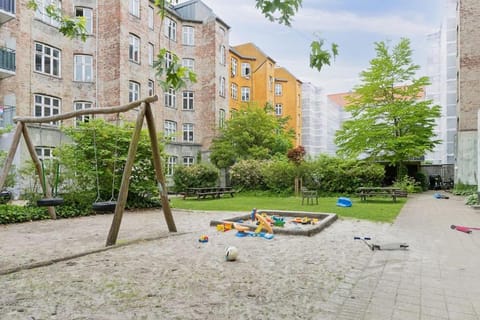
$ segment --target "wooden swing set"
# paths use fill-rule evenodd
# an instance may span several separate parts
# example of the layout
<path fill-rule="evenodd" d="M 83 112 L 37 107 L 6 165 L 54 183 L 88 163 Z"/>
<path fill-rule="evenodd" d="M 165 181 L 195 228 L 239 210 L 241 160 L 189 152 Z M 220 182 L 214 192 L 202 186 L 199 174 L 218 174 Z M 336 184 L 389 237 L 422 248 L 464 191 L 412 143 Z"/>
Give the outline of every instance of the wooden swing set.
<path fill-rule="evenodd" d="M 53 198 L 51 188 L 45 180 L 41 162 L 36 153 L 35 148 L 30 138 L 27 125 L 29 123 L 35 123 L 39 124 L 68 119 L 78 117 L 84 115 L 107 114 L 114 114 L 123 113 L 135 108 L 139 108 L 134 131 L 132 137 L 129 147 L 126 163 L 124 169 L 117 201 L 112 222 L 105 246 L 115 245 L 120 227 L 127 199 L 130 178 L 138 146 L 140 135 L 144 120 L 146 120 L 151 144 L 154 167 L 164 214 L 169 232 L 177 232 L 173 217 L 169 203 L 164 174 L 162 168 L 161 158 L 159 148 L 153 114 L 150 103 L 154 102 L 158 100 L 158 96 L 153 96 L 122 106 L 79 110 L 53 116 L 41 117 L 15 117 L 14 120 L 16 127 L 11 145 L 2 171 L 0 177 L 0 191 L 4 185 L 6 180 L 19 144 L 21 135 L 23 135 L 28 151 L 35 166 L 36 171 L 39 177 L 45 197 L 49 214 L 52 219 L 56 219 L 56 215 L 54 206 L 56 198 Z"/>

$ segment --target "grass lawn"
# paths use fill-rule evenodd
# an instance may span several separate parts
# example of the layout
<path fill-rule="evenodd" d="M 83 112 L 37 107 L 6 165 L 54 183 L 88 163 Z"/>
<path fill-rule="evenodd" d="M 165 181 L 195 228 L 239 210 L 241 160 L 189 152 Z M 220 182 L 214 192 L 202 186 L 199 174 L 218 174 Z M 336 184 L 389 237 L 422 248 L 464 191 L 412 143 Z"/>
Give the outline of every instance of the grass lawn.
<path fill-rule="evenodd" d="M 301 197 L 294 197 L 256 196 L 252 195 L 236 194 L 235 197 L 225 196 L 219 199 L 203 199 L 199 200 L 190 198 L 185 200 L 175 197 L 171 197 L 171 207 L 181 209 L 211 211 L 243 211 L 250 212 L 253 208 L 262 209 L 294 211 L 323 212 L 321 213 L 334 213 L 341 217 L 348 217 L 383 222 L 393 222 L 406 202 L 406 198 L 400 198 L 394 203 L 391 198 L 374 197 L 365 202 L 360 201 L 359 197 L 351 197 L 353 206 L 345 208 L 336 206 L 337 197 L 325 197 L 319 196 L 319 205 L 301 205 L 302 201 Z"/>

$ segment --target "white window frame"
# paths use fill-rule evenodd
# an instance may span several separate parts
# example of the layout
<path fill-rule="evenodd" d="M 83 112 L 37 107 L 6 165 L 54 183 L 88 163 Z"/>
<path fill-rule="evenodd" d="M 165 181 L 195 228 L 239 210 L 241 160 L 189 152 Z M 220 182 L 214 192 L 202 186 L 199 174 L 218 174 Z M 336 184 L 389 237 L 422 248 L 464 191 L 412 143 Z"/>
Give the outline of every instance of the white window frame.
<path fill-rule="evenodd" d="M 167 160 L 167 166 L 166 175 L 169 176 L 173 176 L 173 175 L 175 171 L 175 166 L 177 165 L 177 161 L 178 157 L 176 156 L 169 156 Z"/>
<path fill-rule="evenodd" d="M 133 34 L 129 34 L 129 60 L 134 62 L 136 63 L 140 63 L 140 38 L 137 36 Z"/>
<path fill-rule="evenodd" d="M 76 7 L 75 9 L 75 13 L 76 17 L 84 17 L 86 21 L 86 23 L 85 27 L 88 34 L 93 34 L 93 10 L 92 8 L 84 7 Z"/>
<path fill-rule="evenodd" d="M 195 44 L 195 28 L 191 26 L 183 26 L 182 29 L 182 43 L 183 45 L 194 46 Z"/>
<path fill-rule="evenodd" d="M 92 109 L 93 105 L 93 103 L 89 101 L 74 101 L 74 111 L 76 111 Z M 75 118 L 75 122 L 74 124 L 76 128 L 80 123 L 88 123 L 93 116 L 94 115 L 80 115 Z"/>
<path fill-rule="evenodd" d="M 155 49 L 154 48 L 154 44 L 150 43 L 148 43 L 148 62 L 150 66 L 153 66 L 154 62 L 154 53 Z"/>
<path fill-rule="evenodd" d="M 147 14 L 148 16 L 148 25 L 149 29 L 153 30 L 154 28 L 154 15 L 155 17 L 154 8 L 150 6 L 149 5 Z"/>
<path fill-rule="evenodd" d="M 276 103 L 275 106 L 275 115 L 280 116 L 283 114 L 283 104 L 279 103 Z"/>
<path fill-rule="evenodd" d="M 242 63 L 241 66 L 241 76 L 246 78 L 250 78 L 251 74 L 251 67 L 250 63 Z"/>
<path fill-rule="evenodd" d="M 278 83 L 276 83 L 275 86 L 275 95 L 277 96 L 281 96 L 283 93 L 283 88 L 282 84 Z"/>
<path fill-rule="evenodd" d="M 241 90 L 241 101 L 247 102 L 250 101 L 250 87 L 242 87 Z"/>
<path fill-rule="evenodd" d="M 164 135 L 165 139 L 171 141 L 175 142 L 177 137 L 177 122 L 170 120 L 165 120 L 164 123 Z"/>
<path fill-rule="evenodd" d="M 77 54 L 79 55 L 74 55 L 74 81 L 81 82 L 93 82 L 93 57 L 90 55 L 85 55 Z"/>
<path fill-rule="evenodd" d="M 44 74 L 56 77 L 61 77 L 61 51 L 56 48 L 39 42 L 35 42 L 35 50 L 34 59 L 35 71 Z M 40 64 L 37 63 L 38 58 L 40 60 Z"/>
<path fill-rule="evenodd" d="M 183 159 L 183 165 L 187 167 L 194 165 L 195 161 L 195 158 L 192 156 L 184 156 Z"/>
<path fill-rule="evenodd" d="M 194 72 L 195 68 L 195 59 L 189 58 L 182 58 L 182 66 L 188 68 L 193 72 Z"/>
<path fill-rule="evenodd" d="M 237 59 L 232 57 L 231 60 L 231 76 L 234 77 L 237 75 L 238 62 Z"/>
<path fill-rule="evenodd" d="M 221 97 L 225 97 L 226 86 L 226 82 L 225 77 L 220 76 L 219 79 L 219 94 Z"/>
<path fill-rule="evenodd" d="M 131 102 L 137 101 L 140 100 L 140 83 L 139 83 L 135 81 L 129 81 L 129 92 L 128 101 Z"/>
<path fill-rule="evenodd" d="M 154 96 L 155 94 L 155 84 L 153 80 L 149 79 L 148 82 L 148 96 Z"/>
<path fill-rule="evenodd" d="M 165 68 L 169 68 L 170 66 L 173 62 L 173 54 L 171 52 L 167 51 L 165 53 Z"/>
<path fill-rule="evenodd" d="M 171 88 L 168 89 L 168 90 L 164 92 L 164 98 L 165 106 L 171 108 L 176 108 L 176 93 L 175 89 Z"/>
<path fill-rule="evenodd" d="M 61 99 L 56 97 L 40 94 L 34 94 L 34 117 L 41 117 L 52 116 L 60 114 L 61 108 Z M 59 122 L 57 121 L 53 121 L 48 123 L 53 126 L 58 126 Z"/>
<path fill-rule="evenodd" d="M 219 50 L 220 56 L 220 64 L 222 65 L 226 65 L 226 49 L 224 45 L 221 45 Z"/>
<path fill-rule="evenodd" d="M 226 111 L 224 109 L 220 109 L 219 112 L 219 128 L 224 128 L 225 126 L 226 115 Z"/>
<path fill-rule="evenodd" d="M 231 98 L 235 100 L 238 100 L 238 85 L 236 83 L 232 83 L 231 86 Z"/>
<path fill-rule="evenodd" d="M 39 160 L 44 161 L 51 161 L 56 158 L 53 155 L 54 147 L 44 146 L 35 146 L 35 151 L 37 156 Z"/>
<path fill-rule="evenodd" d="M 129 13 L 132 15 L 136 17 L 140 17 L 140 0 L 129 0 Z"/>
<path fill-rule="evenodd" d="M 183 142 L 194 142 L 194 127 L 193 123 L 184 123 L 182 126 L 182 132 Z"/>
<path fill-rule="evenodd" d="M 182 109 L 185 110 L 194 110 L 194 101 L 195 103 L 194 96 L 195 96 L 193 91 L 183 91 L 182 96 Z"/>
<path fill-rule="evenodd" d="M 57 28 L 60 26 L 60 22 L 56 20 L 52 17 L 47 14 L 46 8 L 51 5 L 53 4 L 55 6 L 61 11 L 62 7 L 62 4 L 60 0 L 38 0 L 36 1 L 37 7 L 37 9 L 35 13 L 36 18 L 37 18 L 46 23 L 52 26 Z"/>
<path fill-rule="evenodd" d="M 171 40 L 176 41 L 176 33 L 177 25 L 176 21 L 173 20 L 167 17 L 165 17 L 164 24 L 164 33 L 167 38 Z"/>

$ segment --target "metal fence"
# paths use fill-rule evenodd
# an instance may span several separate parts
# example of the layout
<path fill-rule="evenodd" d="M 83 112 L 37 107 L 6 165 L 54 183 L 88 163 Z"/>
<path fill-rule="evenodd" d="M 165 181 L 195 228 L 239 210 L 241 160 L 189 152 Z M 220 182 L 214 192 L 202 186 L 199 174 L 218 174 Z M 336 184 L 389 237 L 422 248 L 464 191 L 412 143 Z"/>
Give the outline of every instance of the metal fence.
<path fill-rule="evenodd" d="M 1 10 L 15 14 L 15 0 L 0 0 L 0 10 Z"/>
<path fill-rule="evenodd" d="M 13 118 L 15 117 L 16 107 L 14 106 L 4 106 L 0 105 L 0 128 L 4 128 L 10 125 L 13 125 Z"/>
<path fill-rule="evenodd" d="M 11 71 L 15 71 L 16 69 L 16 57 L 15 50 L 3 47 L 0 47 L 0 69 L 8 70 Z"/>

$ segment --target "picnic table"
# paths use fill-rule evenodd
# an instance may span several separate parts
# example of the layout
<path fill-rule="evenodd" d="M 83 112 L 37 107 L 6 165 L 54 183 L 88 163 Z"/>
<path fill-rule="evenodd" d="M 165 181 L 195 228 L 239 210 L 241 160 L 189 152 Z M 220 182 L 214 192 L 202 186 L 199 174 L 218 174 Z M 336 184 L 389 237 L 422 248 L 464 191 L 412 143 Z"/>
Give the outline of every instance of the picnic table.
<path fill-rule="evenodd" d="M 233 198 L 236 191 L 231 187 L 199 187 L 197 188 L 188 188 L 186 192 L 183 193 L 183 197 L 184 199 L 188 197 L 195 197 L 198 199 L 204 199 L 208 196 L 212 196 L 212 198 L 219 198 L 223 195 L 226 194 L 230 194 Z"/>
<path fill-rule="evenodd" d="M 376 196 L 382 196 L 391 197 L 394 203 L 395 202 L 396 202 L 397 197 L 404 197 L 406 196 L 406 192 L 401 190 L 400 188 L 394 187 L 360 187 L 358 188 L 357 189 L 357 195 L 360 196 L 360 197 L 362 201 L 366 201 L 367 197 Z"/>

